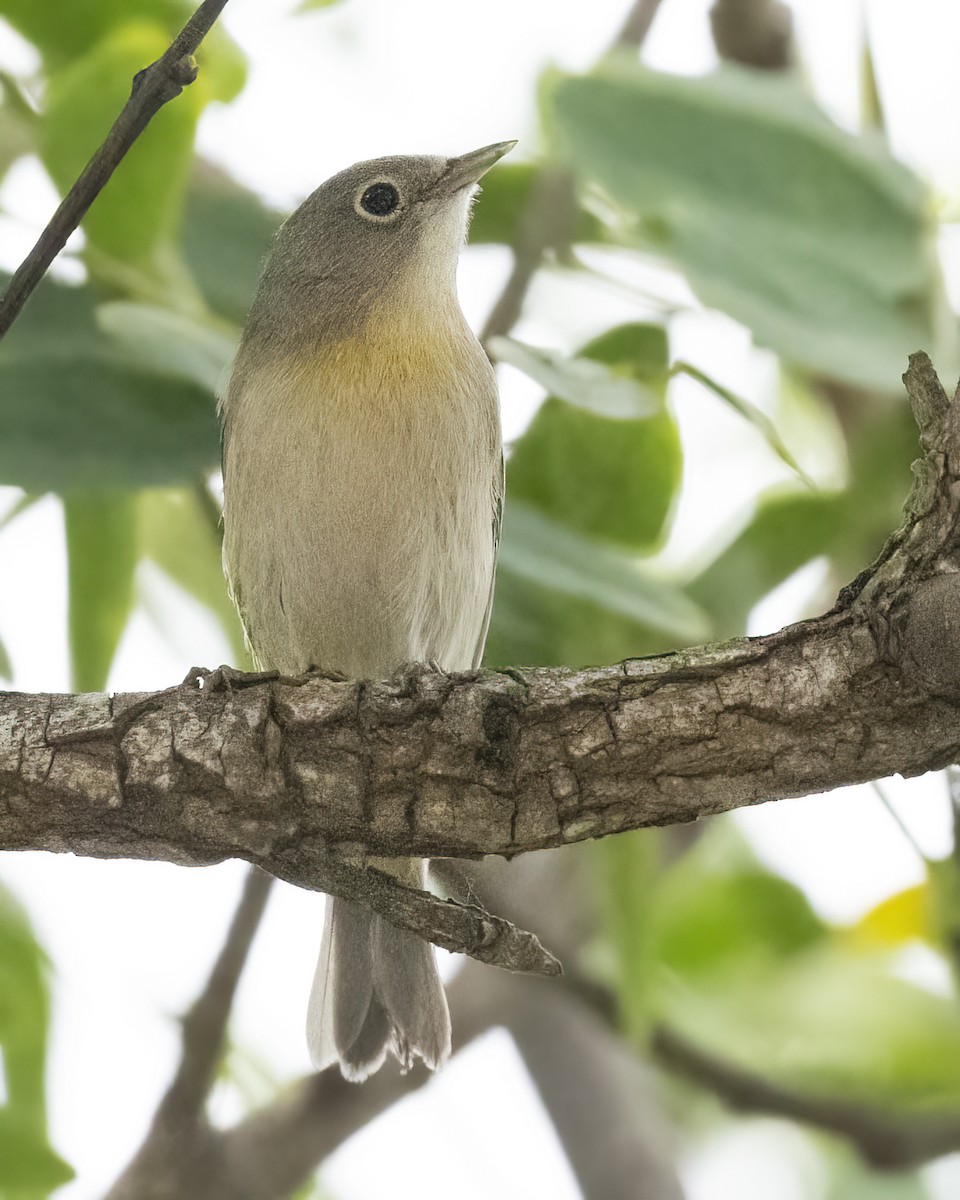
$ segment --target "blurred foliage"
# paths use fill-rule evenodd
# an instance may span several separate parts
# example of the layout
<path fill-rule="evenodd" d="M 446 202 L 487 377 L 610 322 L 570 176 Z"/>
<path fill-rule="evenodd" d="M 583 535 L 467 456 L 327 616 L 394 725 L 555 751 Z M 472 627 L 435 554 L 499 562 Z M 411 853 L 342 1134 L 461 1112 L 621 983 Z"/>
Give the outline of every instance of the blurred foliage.
<path fill-rule="evenodd" d="M 203 94 L 187 87 L 177 104 L 166 104 L 129 151 L 119 171 L 85 218 L 84 229 L 90 245 L 119 261 L 143 267 L 171 236 L 181 203 L 192 154 L 194 132 Z M 82 56 L 49 79 L 40 145 L 43 162 L 61 191 L 65 191 L 77 177 L 128 98 L 131 79 L 143 65 L 160 57 L 170 42 L 162 28 L 148 23 L 126 23 L 108 33 Z"/>
<path fill-rule="evenodd" d="M 69 620 L 69 644 L 73 671 L 72 688 L 79 692 L 104 690 L 106 676 L 129 616 L 133 598 L 133 575 L 137 562 L 136 509 L 133 495 L 111 492 L 70 493 L 64 500 L 68 564 Z"/>
<path fill-rule="evenodd" d="M 511 244 L 535 197 L 535 186 L 538 176 L 538 167 L 532 163 L 508 162 L 499 166 L 485 177 L 481 188 L 482 200 L 477 206 L 471 222 L 470 239 L 474 244 L 494 243 Z M 572 226 L 572 237 L 575 242 L 603 242 L 609 236 L 602 221 L 583 206 L 576 206 Z"/>
<path fill-rule="evenodd" d="M 666 76 L 615 56 L 581 77 L 548 72 L 541 92 L 549 169 L 569 171 L 577 187 L 564 266 L 578 271 L 583 244 L 653 260 L 682 274 L 702 302 L 734 317 L 780 357 L 784 413 L 807 395 L 806 423 L 838 442 L 838 477 L 818 490 L 795 478 L 760 496 L 711 561 L 668 576 L 654 558 L 669 536 L 683 487 L 683 448 L 670 402 L 670 379 L 684 370 L 760 429 L 771 453 L 810 467 L 774 421 L 670 353 L 670 310 L 645 303 L 634 321 L 602 331 L 572 356 L 500 337 L 493 353 L 540 383 L 548 397 L 508 454 L 508 498 L 487 662 L 498 665 L 603 663 L 743 633 L 751 609 L 807 562 L 822 558 L 834 589 L 866 565 L 898 521 L 917 438 L 897 382 L 910 350 L 928 348 L 944 371 L 958 363 L 955 320 L 946 309 L 934 248 L 933 206 L 924 185 L 873 136 L 843 132 L 811 100 L 801 77 L 724 68 L 698 78 Z M 113 176 L 83 225 L 83 286 L 46 280 L 0 348 L 0 483 L 25 490 L 3 521 L 15 520 L 39 494 L 63 497 L 69 559 L 71 660 L 76 688 L 102 688 L 138 595 L 137 565 L 148 560 L 215 617 L 243 666 L 243 637 L 221 579 L 217 506 L 208 485 L 220 461 L 214 399 L 280 214 L 193 151 L 196 123 L 210 100 L 229 101 L 242 88 L 246 63 L 221 28 L 201 48 L 199 82 L 161 112 Z M 960 1020 L 956 997 L 935 996 L 897 975 L 897 953 L 917 942 L 942 955 L 959 925 L 955 866 L 929 863 L 926 883 L 888 897 L 852 929 L 828 927 L 797 887 L 758 861 L 730 822 L 716 822 L 684 852 L 653 830 L 592 847 L 604 921 L 590 968 L 616 991 L 623 1027 L 641 1048 L 654 1025 L 665 1022 L 701 1047 L 789 1086 L 912 1108 L 959 1103 Z M 193 8 L 193 0 L 86 0 L 80 21 L 71 0 L 0 0 L 0 13 L 40 52 L 40 79 L 0 79 L 0 177 L 20 156 L 35 155 L 63 191 L 123 106 L 134 73 L 158 55 Z M 43 1197 L 70 1173 L 47 1145 L 42 1082 L 48 1014 L 45 963 L 22 914 L 0 893 L 0 1033 L 9 1102 L 0 1108 L 0 1200 Z M 499 164 L 485 180 L 470 232 L 473 244 L 517 245 L 530 224 L 542 162 Z M 831 1150 L 830 1199 L 923 1197 L 915 1174 L 884 1181 Z M 299 12 L 326 7 L 327 0 L 303 0 Z M 25 95 L 44 96 L 37 115 Z M 11 670 L 0 645 L 0 675 Z"/>
<path fill-rule="evenodd" d="M 45 1062 L 50 1009 L 47 959 L 35 938 L 27 918 L 8 892 L 0 886 L 0 1096 L 5 1097 L 0 1106 L 0 1200 L 41 1200 L 74 1176 L 72 1170 L 50 1148 L 47 1135 L 45 1087 Z"/>
<path fill-rule="evenodd" d="M 509 458 L 510 497 L 525 500 L 587 536 L 634 551 L 650 551 L 658 545 L 679 486 L 682 460 L 678 430 L 666 407 L 667 338 L 662 326 L 630 325 L 611 330 L 583 348 L 574 362 L 603 363 L 615 381 L 640 385 L 642 402 L 636 414 L 609 412 L 552 395 L 543 403 Z"/>
<path fill-rule="evenodd" d="M 553 79 L 546 90 L 546 121 L 558 151 L 585 180 L 603 190 L 620 213 L 620 237 L 668 258 L 682 268 L 703 303 L 726 311 L 753 330 L 759 342 L 806 366 L 863 386 L 894 390 L 908 354 L 919 346 L 933 347 L 934 306 L 940 300 L 930 203 L 917 177 L 893 159 L 878 138 L 845 134 L 811 101 L 797 76 L 754 73 L 729 66 L 704 77 L 680 77 L 649 71 L 627 59 L 608 61 L 590 76 Z M 956 358 L 955 332 L 948 347 L 936 347 L 937 359 Z"/>
<path fill-rule="evenodd" d="M 148 361 L 139 345 L 131 345 L 121 332 L 101 329 L 97 321 L 97 297 L 92 287 L 67 287 L 47 279 L 41 284 L 11 335 L 0 344 L 0 387 L 5 401 L 0 409 L 0 481 L 34 492 L 56 491 L 66 495 L 74 489 L 175 485 L 186 483 L 215 469 L 220 459 L 212 387 L 195 377 L 193 347 L 176 326 L 167 340 L 166 353 Z"/>

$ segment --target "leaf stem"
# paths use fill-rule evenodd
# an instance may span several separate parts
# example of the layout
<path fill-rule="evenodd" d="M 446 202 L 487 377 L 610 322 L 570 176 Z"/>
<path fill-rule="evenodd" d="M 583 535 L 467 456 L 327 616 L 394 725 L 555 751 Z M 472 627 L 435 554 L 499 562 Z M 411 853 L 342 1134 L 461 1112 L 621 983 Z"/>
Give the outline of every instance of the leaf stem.
<path fill-rule="evenodd" d="M 684 375 L 706 387 L 757 428 L 774 451 L 812 491 L 818 490 L 815 481 L 804 471 L 786 445 L 774 424 L 766 414 L 750 402 L 716 381 L 699 368 L 684 360 L 676 360 L 669 370 L 668 378 Z"/>

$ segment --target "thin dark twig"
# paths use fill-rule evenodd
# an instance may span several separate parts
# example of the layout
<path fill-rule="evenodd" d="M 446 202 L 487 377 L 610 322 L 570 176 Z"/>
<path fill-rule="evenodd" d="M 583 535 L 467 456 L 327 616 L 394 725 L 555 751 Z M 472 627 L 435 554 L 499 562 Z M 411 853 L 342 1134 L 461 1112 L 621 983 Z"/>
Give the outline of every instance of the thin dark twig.
<path fill-rule="evenodd" d="M 164 54 L 135 77 L 130 97 L 103 142 L 63 200 L 32 249 L 14 274 L 0 302 L 0 339 L 5 335 L 27 300 L 130 148 L 162 106 L 175 97 L 197 77 L 197 67 L 192 57 L 226 5 L 227 0 L 204 0 Z"/>

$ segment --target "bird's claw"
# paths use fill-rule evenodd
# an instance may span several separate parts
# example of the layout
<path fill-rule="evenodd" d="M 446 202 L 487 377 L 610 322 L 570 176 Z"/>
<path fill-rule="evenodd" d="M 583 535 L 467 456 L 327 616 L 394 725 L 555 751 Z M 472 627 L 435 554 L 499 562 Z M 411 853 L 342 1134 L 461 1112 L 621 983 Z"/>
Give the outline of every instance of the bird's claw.
<path fill-rule="evenodd" d="M 279 677 L 278 671 L 245 671 L 224 664 L 213 669 L 192 667 L 183 680 L 183 685 L 193 687 L 199 690 L 219 692 L 231 692 L 263 683 L 276 681 Z"/>

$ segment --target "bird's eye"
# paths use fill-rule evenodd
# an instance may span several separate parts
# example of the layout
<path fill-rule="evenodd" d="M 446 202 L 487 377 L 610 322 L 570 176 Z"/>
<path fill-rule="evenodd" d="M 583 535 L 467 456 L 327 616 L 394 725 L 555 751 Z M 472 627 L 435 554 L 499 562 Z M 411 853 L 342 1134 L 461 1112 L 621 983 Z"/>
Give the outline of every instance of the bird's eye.
<path fill-rule="evenodd" d="M 375 183 L 365 189 L 359 199 L 359 206 L 365 213 L 378 218 L 383 218 L 391 215 L 398 209 L 400 202 L 400 196 L 398 190 L 393 184 L 384 181 Z"/>

